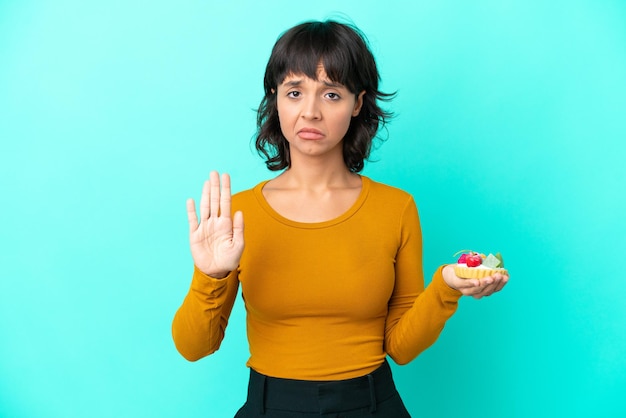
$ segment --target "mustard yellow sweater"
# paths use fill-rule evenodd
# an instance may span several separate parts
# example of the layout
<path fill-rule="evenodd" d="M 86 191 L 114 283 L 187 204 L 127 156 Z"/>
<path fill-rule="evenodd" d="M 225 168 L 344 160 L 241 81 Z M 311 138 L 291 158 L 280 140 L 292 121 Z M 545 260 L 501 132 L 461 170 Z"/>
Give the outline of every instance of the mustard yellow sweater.
<path fill-rule="evenodd" d="M 446 321 L 455 312 L 461 293 L 446 286 L 439 268 L 425 290 L 422 269 L 422 241 L 417 209 L 409 193 L 362 177 L 362 191 L 356 203 L 343 215 L 333 220 L 319 223 L 300 223 L 284 218 L 269 206 L 261 193 L 265 182 L 233 196 L 233 209 L 244 212 L 246 246 L 238 269 L 223 279 L 212 278 L 195 269 L 189 291 L 173 320 L 173 336 L 177 349 L 187 360 L 197 360 L 216 351 L 222 342 L 229 317 L 240 284 L 247 314 L 247 333 L 251 355 L 247 364 L 258 372 L 271 376 L 295 379 L 320 380 L 346 379 L 367 374 L 377 368 L 388 354 L 398 364 L 408 363 L 437 339 Z"/>

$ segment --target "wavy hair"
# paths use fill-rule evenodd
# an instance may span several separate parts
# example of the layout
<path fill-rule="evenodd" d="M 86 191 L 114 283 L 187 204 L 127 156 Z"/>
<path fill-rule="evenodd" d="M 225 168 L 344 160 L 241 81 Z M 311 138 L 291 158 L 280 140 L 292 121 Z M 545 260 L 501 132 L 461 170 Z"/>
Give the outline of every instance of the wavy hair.
<path fill-rule="evenodd" d="M 264 96 L 257 111 L 257 131 L 255 144 L 257 151 L 265 160 L 268 170 L 276 171 L 291 167 L 289 145 L 281 130 L 277 108 L 277 87 L 290 74 L 302 74 L 316 81 L 320 62 L 331 81 L 344 85 L 348 90 L 356 95 L 365 90 L 361 112 L 352 119 L 348 130 L 343 140 L 343 155 L 346 166 L 352 172 L 359 172 L 363 169 L 365 160 L 369 157 L 373 139 L 393 114 L 382 110 L 377 101 L 389 101 L 396 95 L 381 92 L 378 88 L 380 77 L 374 57 L 367 44 L 366 37 L 357 27 L 330 20 L 305 22 L 290 29 L 281 35 L 274 46 L 266 68 L 264 79 Z"/>

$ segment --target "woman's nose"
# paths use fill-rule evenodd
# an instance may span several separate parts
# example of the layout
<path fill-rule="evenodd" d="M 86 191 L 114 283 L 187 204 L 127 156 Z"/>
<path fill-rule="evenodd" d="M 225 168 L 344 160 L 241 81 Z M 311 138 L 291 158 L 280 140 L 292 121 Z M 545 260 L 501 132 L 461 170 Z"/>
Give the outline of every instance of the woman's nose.
<path fill-rule="evenodd" d="M 319 104 L 317 98 L 313 96 L 310 96 L 303 101 L 303 106 L 301 114 L 303 118 L 315 120 L 316 119 L 321 119 L 321 113 Z"/>

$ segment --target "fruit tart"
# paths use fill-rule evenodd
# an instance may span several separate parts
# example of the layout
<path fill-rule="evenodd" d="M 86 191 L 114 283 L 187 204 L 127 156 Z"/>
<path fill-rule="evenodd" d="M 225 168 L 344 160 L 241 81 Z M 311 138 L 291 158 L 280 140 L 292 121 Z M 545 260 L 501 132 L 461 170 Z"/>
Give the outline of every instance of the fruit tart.
<path fill-rule="evenodd" d="M 487 255 L 467 250 L 463 250 L 456 253 L 454 256 L 461 254 L 454 268 L 455 273 L 458 277 L 468 279 L 479 279 L 493 275 L 497 273 L 504 274 L 508 274 L 507 270 L 504 267 L 503 259 L 500 253 Z"/>

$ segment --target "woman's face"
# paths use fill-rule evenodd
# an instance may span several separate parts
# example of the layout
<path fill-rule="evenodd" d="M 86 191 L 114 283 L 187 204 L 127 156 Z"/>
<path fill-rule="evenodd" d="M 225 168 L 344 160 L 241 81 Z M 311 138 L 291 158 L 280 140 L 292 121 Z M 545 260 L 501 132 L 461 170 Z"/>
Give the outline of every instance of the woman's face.
<path fill-rule="evenodd" d="M 358 115 L 362 107 L 364 91 L 356 95 L 348 90 L 345 86 L 332 82 L 328 77 L 322 66 L 318 68 L 317 81 L 304 75 L 289 74 L 277 88 L 277 107 L 281 130 L 290 145 L 290 154 L 292 163 L 302 157 L 326 157 L 330 155 L 343 157 L 343 153 L 341 143 L 348 130 L 352 118 Z"/>

